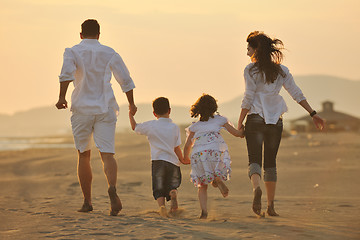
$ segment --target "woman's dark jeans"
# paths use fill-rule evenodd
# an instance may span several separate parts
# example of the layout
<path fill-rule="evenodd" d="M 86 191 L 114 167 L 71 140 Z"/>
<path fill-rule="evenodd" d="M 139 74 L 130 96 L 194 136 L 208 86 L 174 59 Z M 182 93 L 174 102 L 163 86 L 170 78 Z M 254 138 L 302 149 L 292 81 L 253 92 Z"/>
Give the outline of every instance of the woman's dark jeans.
<path fill-rule="evenodd" d="M 281 139 L 282 132 L 283 128 L 283 122 L 281 117 L 276 124 L 266 124 L 264 120 L 260 115 L 256 114 L 252 114 L 247 116 L 247 120 L 245 126 L 245 134 L 247 145 L 249 161 L 249 166 L 248 173 L 250 178 L 254 174 L 261 176 L 262 159 L 263 145 L 264 147 L 264 181 L 267 182 L 267 181 L 276 182 L 277 180 L 276 162 L 276 158 Z"/>

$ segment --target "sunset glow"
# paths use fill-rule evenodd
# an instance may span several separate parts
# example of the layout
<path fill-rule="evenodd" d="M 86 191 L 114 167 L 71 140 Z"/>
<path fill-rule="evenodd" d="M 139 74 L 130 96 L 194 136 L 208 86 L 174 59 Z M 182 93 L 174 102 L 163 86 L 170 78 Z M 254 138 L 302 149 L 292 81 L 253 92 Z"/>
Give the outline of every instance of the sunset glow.
<path fill-rule="evenodd" d="M 360 75 L 358 71 L 360 49 L 358 43 L 360 36 L 359 1 L 354 0 L 336 1 L 303 1 L 299 2 L 279 1 L 258 1 L 254 3 L 247 1 L 228 0 L 224 1 L 207 0 L 193 1 L 142 0 L 126 1 L 86 1 L 4 0 L 0 10 L 1 26 L 1 75 L 0 113 L 8 114 L 41 106 L 50 106 L 56 102 L 58 94 L 58 77 L 61 67 L 64 48 L 73 46 L 79 42 L 80 25 L 85 19 L 94 18 L 98 20 L 101 26 L 100 42 L 113 48 L 120 53 L 128 67 L 136 85 L 135 98 L 137 102 L 148 102 L 158 96 L 168 96 L 175 105 L 190 105 L 201 93 L 206 92 L 213 95 L 221 102 L 230 100 L 241 94 L 244 90 L 243 69 L 250 61 L 246 54 L 246 35 L 253 30 L 263 30 L 271 36 L 281 39 L 285 45 L 285 63 L 292 71 L 293 75 L 321 74 L 337 76 L 360 81 Z M 119 104 L 125 103 L 126 99 L 117 84 L 113 84 Z M 70 101 L 70 93 L 66 98 Z"/>

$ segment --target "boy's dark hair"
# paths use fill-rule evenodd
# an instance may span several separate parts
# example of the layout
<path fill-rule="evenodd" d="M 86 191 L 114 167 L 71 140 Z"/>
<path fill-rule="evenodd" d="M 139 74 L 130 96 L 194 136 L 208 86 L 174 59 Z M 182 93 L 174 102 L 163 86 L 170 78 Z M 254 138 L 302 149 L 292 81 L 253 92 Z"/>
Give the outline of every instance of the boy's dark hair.
<path fill-rule="evenodd" d="M 156 114 L 161 115 L 166 114 L 169 110 L 170 108 L 170 104 L 168 99 L 164 97 L 159 97 L 154 100 L 152 106 L 153 104 L 153 109 Z"/>
<path fill-rule="evenodd" d="M 85 21 L 84 21 L 81 26 L 82 32 L 83 37 L 92 37 L 97 35 L 100 34 L 100 26 L 96 19 L 89 19 Z"/>
<path fill-rule="evenodd" d="M 207 94 L 203 94 L 196 102 L 194 105 L 193 104 L 190 111 L 191 113 L 191 117 L 198 117 L 200 114 L 200 121 L 208 121 L 210 117 L 212 118 L 214 117 L 214 113 L 217 111 L 218 107 L 215 99 L 211 96 Z"/>

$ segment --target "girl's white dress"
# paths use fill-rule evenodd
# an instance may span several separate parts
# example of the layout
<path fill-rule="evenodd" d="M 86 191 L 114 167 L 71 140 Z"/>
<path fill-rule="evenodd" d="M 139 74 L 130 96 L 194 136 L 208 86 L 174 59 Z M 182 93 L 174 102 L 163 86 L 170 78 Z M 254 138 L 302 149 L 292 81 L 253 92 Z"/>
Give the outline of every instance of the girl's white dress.
<path fill-rule="evenodd" d="M 231 161 L 227 146 L 224 140 L 220 134 L 220 130 L 228 121 L 224 116 L 216 115 L 207 121 L 199 121 L 194 123 L 186 129 L 187 133 L 194 132 L 192 152 L 191 153 L 191 170 L 190 177 L 195 186 L 207 185 L 213 181 L 215 177 L 219 177 L 225 181 L 230 179 L 231 170 L 230 165 Z"/>

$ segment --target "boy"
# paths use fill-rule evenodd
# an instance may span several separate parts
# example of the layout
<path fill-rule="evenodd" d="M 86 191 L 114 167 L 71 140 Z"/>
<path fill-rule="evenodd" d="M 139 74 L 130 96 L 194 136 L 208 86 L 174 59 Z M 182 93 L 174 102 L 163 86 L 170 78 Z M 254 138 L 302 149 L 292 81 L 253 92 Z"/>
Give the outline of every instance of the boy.
<path fill-rule="evenodd" d="M 177 188 L 180 186 L 181 180 L 180 162 L 184 164 L 188 164 L 191 162 L 184 162 L 183 156 L 180 146 L 181 140 L 179 127 L 169 118 L 171 110 L 169 100 L 164 97 L 159 97 L 153 101 L 153 113 L 157 120 L 153 120 L 138 124 L 136 122 L 133 114 L 129 111 L 129 117 L 131 126 L 134 131 L 139 134 L 146 135 L 149 141 L 151 151 L 152 169 L 152 183 L 153 195 L 159 206 L 159 212 L 162 217 L 168 217 L 165 205 L 165 198 L 168 202 L 171 198 L 171 204 L 170 213 L 174 213 L 178 209 L 177 196 Z"/>

